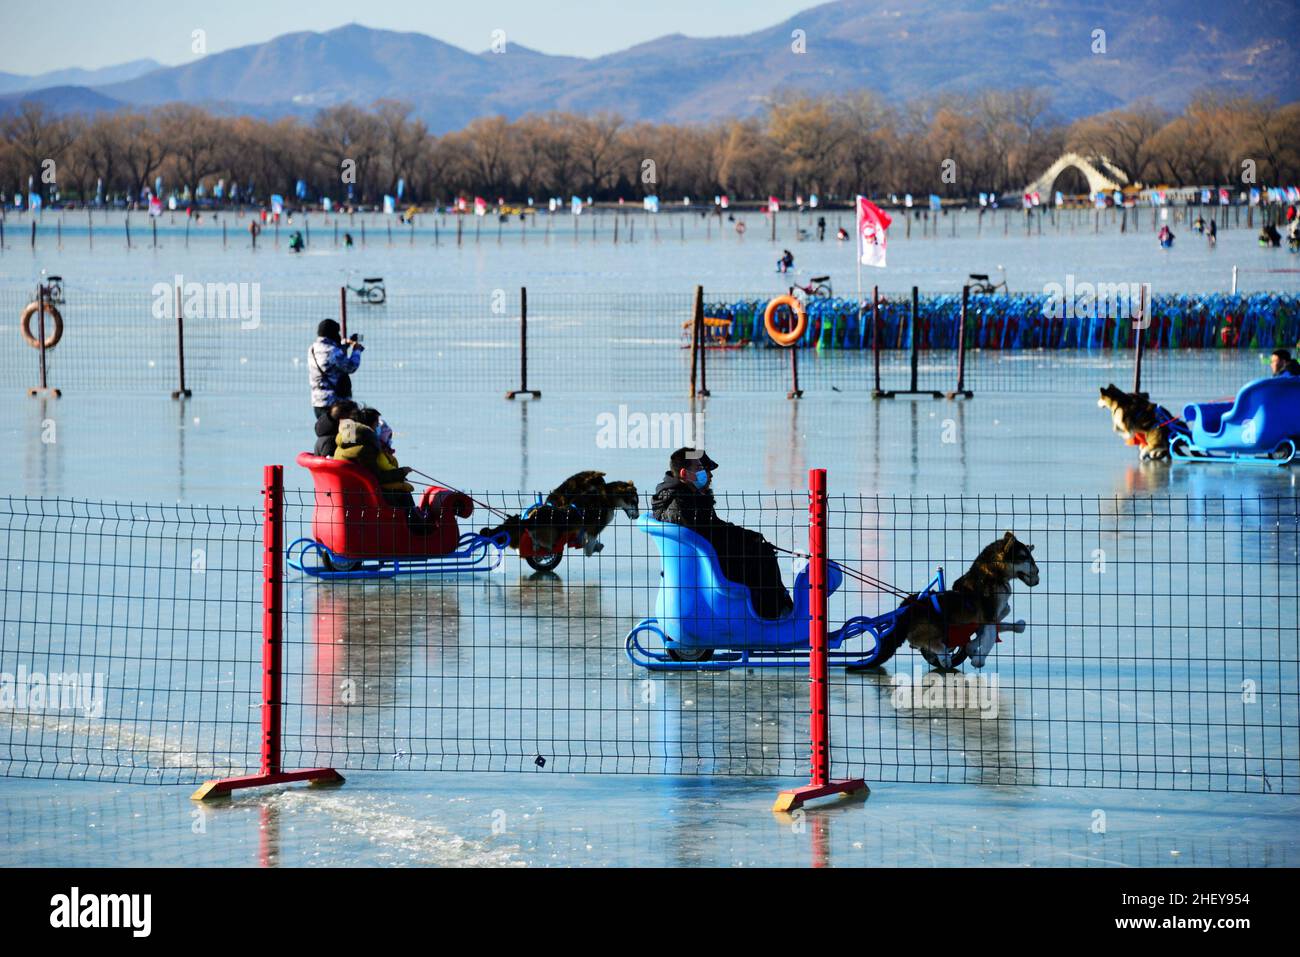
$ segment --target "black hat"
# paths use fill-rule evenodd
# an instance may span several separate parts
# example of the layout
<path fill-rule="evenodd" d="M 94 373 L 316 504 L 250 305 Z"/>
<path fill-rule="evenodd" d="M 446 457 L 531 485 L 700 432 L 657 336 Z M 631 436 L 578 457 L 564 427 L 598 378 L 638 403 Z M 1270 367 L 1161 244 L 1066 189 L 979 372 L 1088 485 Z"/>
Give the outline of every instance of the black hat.
<path fill-rule="evenodd" d="M 670 458 L 670 467 L 674 473 L 692 464 L 711 472 L 716 470 L 718 466 L 716 462 L 710 458 L 704 450 L 687 447 L 683 447 L 673 452 Z"/>
<path fill-rule="evenodd" d="M 318 337 L 324 338 L 333 341 L 339 341 L 341 333 L 339 323 L 333 319 L 325 319 L 319 323 L 316 331 Z"/>

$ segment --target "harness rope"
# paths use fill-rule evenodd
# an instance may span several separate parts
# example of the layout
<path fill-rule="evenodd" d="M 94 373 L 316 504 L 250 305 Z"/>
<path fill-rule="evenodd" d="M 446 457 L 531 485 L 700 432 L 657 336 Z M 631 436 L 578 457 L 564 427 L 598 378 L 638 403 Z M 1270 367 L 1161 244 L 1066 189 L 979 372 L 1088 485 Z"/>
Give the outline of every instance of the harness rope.
<path fill-rule="evenodd" d="M 427 479 L 436 486 L 464 495 L 473 503 L 502 518 L 511 517 L 505 512 L 475 498 L 467 493 L 424 472 L 411 468 L 411 473 Z"/>
<path fill-rule="evenodd" d="M 912 593 L 876 578 L 864 572 L 857 571 L 847 566 L 851 563 L 836 559 L 827 559 L 838 564 L 845 575 L 882 591 L 892 593 L 895 597 L 906 598 L 910 597 Z M 773 549 L 793 556 L 808 558 L 806 554 L 772 544 Z"/>

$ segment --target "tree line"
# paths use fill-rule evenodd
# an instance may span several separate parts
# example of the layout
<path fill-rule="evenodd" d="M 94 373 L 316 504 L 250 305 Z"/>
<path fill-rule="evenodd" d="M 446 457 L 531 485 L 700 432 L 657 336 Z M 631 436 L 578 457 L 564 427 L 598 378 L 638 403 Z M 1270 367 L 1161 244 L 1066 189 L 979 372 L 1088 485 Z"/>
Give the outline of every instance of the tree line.
<path fill-rule="evenodd" d="M 433 135 L 407 103 L 383 99 L 367 108 L 347 104 L 322 110 L 310 119 L 225 116 L 186 104 L 61 117 L 27 101 L 0 122 L 0 188 L 7 196 L 31 186 L 46 199 L 90 201 L 101 184 L 104 199 L 138 199 L 161 175 L 165 194 L 203 185 L 209 197 L 219 180 L 263 201 L 273 192 L 292 198 L 297 181 L 304 180 L 310 197 L 371 204 L 404 188 L 404 202 L 448 202 L 459 195 L 512 200 L 580 195 L 600 201 L 656 195 L 669 199 L 725 194 L 736 200 L 816 194 L 825 201 L 908 193 L 966 199 L 980 192 L 1018 193 L 1064 151 L 1106 157 L 1136 181 L 1149 185 L 1289 185 L 1300 181 L 1300 104 L 1206 92 L 1176 114 L 1145 102 L 1065 123 L 1041 92 L 1023 89 L 889 103 L 869 91 L 836 97 L 784 96 L 759 116 L 701 124 L 629 122 L 614 114 L 547 113 L 514 119 L 487 115 L 447 135 Z M 1056 186 L 1068 195 L 1088 192 L 1082 175 L 1067 169 Z"/>

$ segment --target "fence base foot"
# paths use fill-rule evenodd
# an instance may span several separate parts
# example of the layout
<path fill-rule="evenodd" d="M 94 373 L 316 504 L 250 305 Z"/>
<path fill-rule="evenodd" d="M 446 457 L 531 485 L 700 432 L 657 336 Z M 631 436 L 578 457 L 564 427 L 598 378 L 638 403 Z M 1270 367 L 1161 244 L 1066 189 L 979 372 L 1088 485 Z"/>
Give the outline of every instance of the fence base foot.
<path fill-rule="evenodd" d="M 863 779 L 850 779 L 839 781 L 834 781 L 819 785 L 811 784 L 780 792 L 772 809 L 775 813 L 785 813 L 801 807 L 809 801 L 835 795 L 869 794 L 869 789 Z"/>
<path fill-rule="evenodd" d="M 61 395 L 61 390 L 49 387 L 33 387 L 26 390 L 29 397 L 37 396 L 45 398 L 59 398 Z"/>
<path fill-rule="evenodd" d="M 255 775 L 207 781 L 191 795 L 191 800 L 206 801 L 229 798 L 234 790 L 303 781 L 308 781 L 312 786 L 325 787 L 335 787 L 344 784 L 345 780 L 336 770 L 329 768 L 314 769 Z"/>
<path fill-rule="evenodd" d="M 787 393 L 787 399 L 798 399 L 803 397 L 803 390 L 793 390 Z"/>
<path fill-rule="evenodd" d="M 190 389 L 182 389 L 171 392 L 171 398 L 174 400 L 182 398 L 189 398 L 193 395 Z"/>
<path fill-rule="evenodd" d="M 887 398 L 891 399 L 901 396 L 927 396 L 937 399 L 945 398 L 945 393 L 933 390 L 916 390 L 907 389 L 903 390 L 890 390 L 879 392 L 873 392 L 873 398 Z"/>
<path fill-rule="evenodd" d="M 539 390 L 532 390 L 522 389 L 508 391 L 505 395 L 506 400 L 512 400 L 519 395 L 527 395 L 534 399 L 540 399 L 542 394 Z"/>
<path fill-rule="evenodd" d="M 973 398 L 973 392 L 970 390 L 958 390 L 946 394 L 946 398 L 950 400 L 961 398 L 969 399 Z"/>

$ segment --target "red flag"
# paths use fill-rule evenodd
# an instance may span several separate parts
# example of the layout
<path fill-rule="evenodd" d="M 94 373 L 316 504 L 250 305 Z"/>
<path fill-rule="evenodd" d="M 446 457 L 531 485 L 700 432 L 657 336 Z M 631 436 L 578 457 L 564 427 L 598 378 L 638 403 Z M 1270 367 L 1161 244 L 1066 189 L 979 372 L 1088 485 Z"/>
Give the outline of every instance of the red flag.
<path fill-rule="evenodd" d="M 860 264 L 884 268 L 886 264 L 886 232 L 893 220 L 886 213 L 865 197 L 859 195 L 856 199 L 856 219 L 858 239 L 858 255 Z"/>

